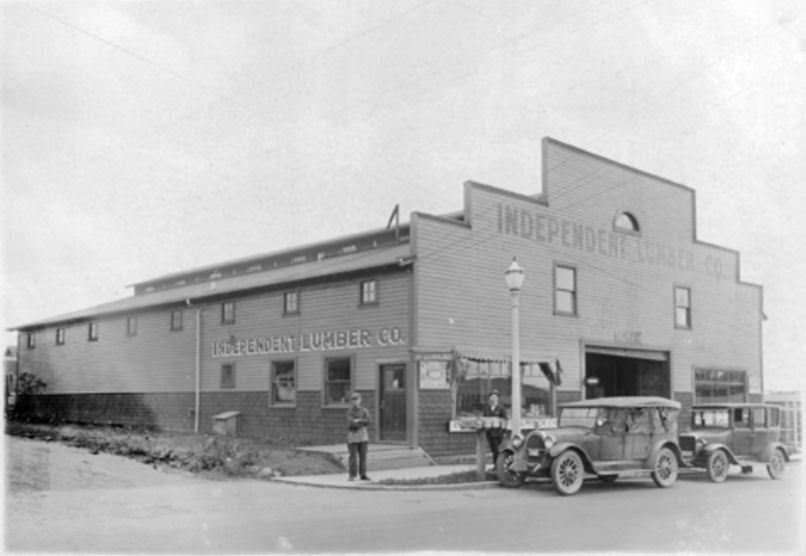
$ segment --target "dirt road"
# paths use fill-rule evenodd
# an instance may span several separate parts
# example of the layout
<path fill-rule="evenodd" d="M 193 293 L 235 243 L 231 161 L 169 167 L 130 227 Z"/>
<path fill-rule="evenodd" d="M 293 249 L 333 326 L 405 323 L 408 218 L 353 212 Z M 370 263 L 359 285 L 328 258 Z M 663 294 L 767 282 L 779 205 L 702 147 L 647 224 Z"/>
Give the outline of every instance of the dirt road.
<path fill-rule="evenodd" d="M 9 487 L 6 499 L 6 549 L 11 551 L 77 553 L 138 553 L 403 552 L 409 551 L 500 552 L 701 552 L 802 553 L 801 465 L 793 463 L 782 481 L 771 481 L 762 468 L 751 476 L 731 476 L 724 484 L 712 484 L 701 476 L 682 478 L 670 489 L 658 489 L 649 480 L 621 481 L 608 485 L 594 480 L 573 497 L 560 497 L 546 484 L 529 484 L 520 489 L 494 488 L 445 492 L 336 490 L 252 480 L 220 481 L 200 479 L 179 473 L 159 471 L 121 457 L 87 452 L 57 444 L 6 437 Z"/>

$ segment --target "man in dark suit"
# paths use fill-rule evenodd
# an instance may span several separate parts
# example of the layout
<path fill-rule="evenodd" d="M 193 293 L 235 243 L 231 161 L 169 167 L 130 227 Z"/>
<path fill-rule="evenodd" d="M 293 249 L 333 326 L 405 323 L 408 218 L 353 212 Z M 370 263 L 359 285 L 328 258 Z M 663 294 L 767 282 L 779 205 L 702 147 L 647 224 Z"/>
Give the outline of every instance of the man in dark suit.
<path fill-rule="evenodd" d="M 501 420 L 499 426 L 495 427 L 486 428 L 486 434 L 489 446 L 492 453 L 494 468 L 497 463 L 498 453 L 498 449 L 502 439 L 503 439 L 507 415 L 506 411 L 503 407 L 499 405 L 499 394 L 498 390 L 493 390 L 488 397 L 488 404 L 484 405 L 483 417 L 497 417 Z"/>

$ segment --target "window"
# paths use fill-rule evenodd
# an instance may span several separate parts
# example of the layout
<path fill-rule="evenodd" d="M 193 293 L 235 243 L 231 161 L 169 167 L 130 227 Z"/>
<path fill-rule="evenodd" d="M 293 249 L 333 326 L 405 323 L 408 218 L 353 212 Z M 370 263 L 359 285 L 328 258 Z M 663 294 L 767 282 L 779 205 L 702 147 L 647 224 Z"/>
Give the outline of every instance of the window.
<path fill-rule="evenodd" d="M 35 347 L 35 333 L 31 332 L 30 332 L 26 334 L 26 347 L 29 349 L 34 349 Z"/>
<path fill-rule="evenodd" d="M 767 418 L 767 423 L 769 427 L 776 427 L 780 426 L 780 413 L 778 408 L 767 408 L 768 412 L 769 412 Z"/>
<path fill-rule="evenodd" d="M 691 329 L 691 301 L 690 288 L 682 287 L 675 287 L 674 290 L 675 316 L 675 328 Z"/>
<path fill-rule="evenodd" d="M 55 340 L 57 345 L 64 345 L 65 341 L 65 329 L 61 327 L 57 327 L 56 330 L 56 338 Z"/>
<path fill-rule="evenodd" d="M 750 428 L 750 408 L 735 408 L 733 411 L 734 415 L 733 416 L 734 427 L 741 428 Z"/>
<path fill-rule="evenodd" d="M 554 314 L 577 315 L 577 296 L 576 269 L 572 267 L 560 265 L 556 265 L 554 275 L 554 284 L 555 288 L 554 297 Z"/>
<path fill-rule="evenodd" d="M 226 324 L 230 324 L 235 322 L 235 302 L 226 302 L 221 304 L 221 322 Z"/>
<path fill-rule="evenodd" d="M 325 395 L 325 405 L 338 404 L 347 404 L 349 395 L 351 390 L 351 362 L 350 358 L 335 358 L 326 360 Z"/>
<path fill-rule="evenodd" d="M 138 324 L 137 317 L 128 317 L 126 321 L 126 335 L 130 337 L 136 336 L 138 332 Z M 180 329 L 181 327 L 181 318 L 180 320 Z"/>
<path fill-rule="evenodd" d="M 183 329 L 183 310 L 176 310 L 171 312 L 170 317 L 170 329 L 173 331 L 179 331 Z"/>
<path fill-rule="evenodd" d="M 295 365 L 295 361 L 271 361 L 270 378 L 270 403 L 274 405 L 285 404 L 294 404 L 296 401 L 296 388 Z"/>
<path fill-rule="evenodd" d="M 377 292 L 377 280 L 368 280 L 360 282 L 360 304 L 362 305 L 378 303 Z"/>
<path fill-rule="evenodd" d="M 614 220 L 614 230 L 623 232 L 634 233 L 636 234 L 640 232 L 640 228 L 637 220 L 634 215 L 628 212 L 620 212 Z"/>
<path fill-rule="evenodd" d="M 752 408 L 752 422 L 754 428 L 763 428 L 767 426 L 766 421 L 765 412 L 765 408 L 761 407 Z"/>
<path fill-rule="evenodd" d="M 736 371 L 713 369 L 701 369 L 695 369 L 695 399 L 697 404 L 716 402 L 746 401 L 746 373 L 742 371 Z"/>
<path fill-rule="evenodd" d="M 221 371 L 220 388 L 224 389 L 228 389 L 235 388 L 236 381 L 235 378 L 235 365 L 231 363 L 221 365 Z"/>
<path fill-rule="evenodd" d="M 90 322 L 88 326 L 88 341 L 97 341 L 99 336 L 98 328 L 98 324 L 95 322 Z"/>
<path fill-rule="evenodd" d="M 299 296 L 297 291 L 290 291 L 284 293 L 284 309 L 283 311 L 285 315 L 292 314 L 299 314 Z"/>

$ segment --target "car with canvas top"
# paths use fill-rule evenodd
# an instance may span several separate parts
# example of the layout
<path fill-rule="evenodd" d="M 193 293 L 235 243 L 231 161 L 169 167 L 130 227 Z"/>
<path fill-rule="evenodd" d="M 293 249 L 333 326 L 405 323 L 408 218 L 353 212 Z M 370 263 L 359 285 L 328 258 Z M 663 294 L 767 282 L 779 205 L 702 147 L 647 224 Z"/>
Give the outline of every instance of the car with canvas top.
<path fill-rule="evenodd" d="M 608 482 L 627 477 L 651 477 L 659 487 L 669 487 L 675 482 L 682 460 L 678 442 L 677 418 L 681 407 L 679 402 L 660 397 L 642 396 L 621 396 L 588 399 L 560 405 L 557 427 L 535 429 L 525 434 L 510 434 L 500 445 L 496 471 L 500 484 L 507 487 L 518 487 L 529 477 L 548 477 L 560 495 L 570 495 L 579 491 L 586 478 L 596 478 Z"/>

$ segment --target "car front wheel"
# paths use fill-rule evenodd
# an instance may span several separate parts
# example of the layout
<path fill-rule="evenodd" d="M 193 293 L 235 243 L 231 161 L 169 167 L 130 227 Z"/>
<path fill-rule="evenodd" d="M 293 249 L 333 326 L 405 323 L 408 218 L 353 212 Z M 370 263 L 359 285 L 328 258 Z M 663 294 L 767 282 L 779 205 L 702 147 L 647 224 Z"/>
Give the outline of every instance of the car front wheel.
<path fill-rule="evenodd" d="M 767 465 L 767 469 L 769 476 L 773 479 L 781 479 L 785 469 L 785 457 L 780 449 L 775 449 Z"/>
<path fill-rule="evenodd" d="M 656 485 L 660 487 L 670 487 L 676 480 L 678 472 L 678 464 L 676 456 L 672 450 L 668 448 L 661 448 L 657 456 L 651 476 Z"/>
<path fill-rule="evenodd" d="M 727 456 L 723 450 L 716 450 L 709 455 L 707 463 L 707 473 L 709 480 L 715 483 L 721 483 L 727 479 L 729 467 L 729 462 Z"/>
<path fill-rule="evenodd" d="M 496 463 L 496 471 L 499 482 L 503 487 L 514 488 L 521 486 L 524 481 L 524 474 L 511 470 L 515 459 L 513 451 L 506 451 L 499 454 Z"/>
<path fill-rule="evenodd" d="M 557 491 L 563 495 L 572 495 L 579 491 L 582 486 L 584 479 L 584 468 L 583 463 L 579 455 L 574 450 L 567 450 L 554 459 L 551 466 L 551 476 L 553 484 Z"/>

